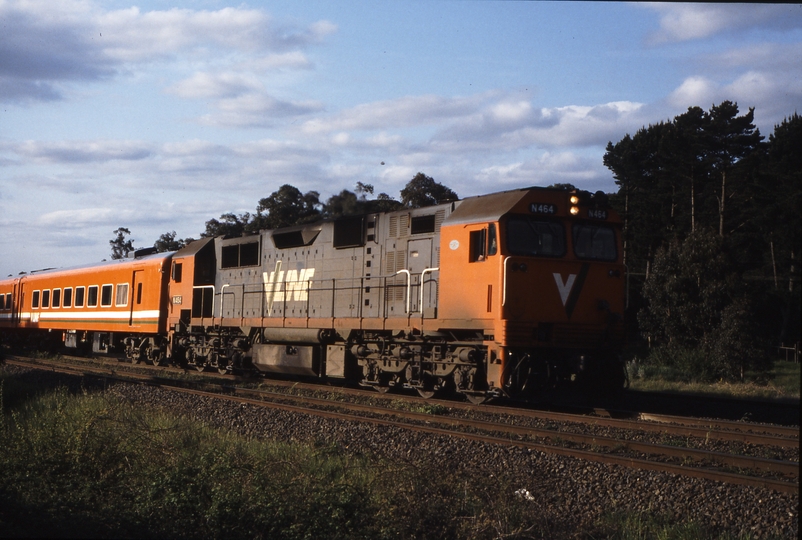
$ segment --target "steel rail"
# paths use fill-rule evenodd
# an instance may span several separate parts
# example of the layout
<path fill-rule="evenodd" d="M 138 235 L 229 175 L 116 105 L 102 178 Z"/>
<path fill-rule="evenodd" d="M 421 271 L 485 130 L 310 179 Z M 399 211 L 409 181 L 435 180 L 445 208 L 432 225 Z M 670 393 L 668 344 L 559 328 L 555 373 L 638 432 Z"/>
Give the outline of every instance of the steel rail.
<path fill-rule="evenodd" d="M 437 399 L 428 399 L 400 394 L 382 394 L 369 392 L 370 399 L 383 400 L 404 400 L 432 405 L 440 405 L 451 409 L 494 414 L 503 414 L 513 417 L 520 417 L 605 427 L 698 438 L 708 440 L 739 442 L 750 444 L 775 446 L 785 448 L 799 448 L 799 429 L 790 427 L 709 419 L 703 419 L 644 413 L 640 414 L 639 420 L 594 416 L 583 414 L 514 408 L 504 406 L 484 404 L 480 405 Z M 317 384 L 271 380 L 269 384 L 305 389 L 320 390 L 321 386 Z M 365 397 L 366 393 L 362 390 L 328 386 L 328 390 L 354 396 Z M 204 373 L 203 376 L 225 379 L 228 383 L 232 381 L 230 376 L 217 375 L 213 373 Z M 611 414 L 609 410 L 594 409 L 595 413 Z M 634 414 L 614 410 L 612 414 Z M 138 367 L 147 369 L 151 366 L 143 365 Z M 83 358 L 75 358 L 84 362 Z"/>
<path fill-rule="evenodd" d="M 796 476 L 799 474 L 799 463 L 779 460 L 730 454 L 699 449 L 695 449 L 625 440 L 602 436 L 580 434 L 526 426 L 518 426 L 480 420 L 451 417 L 376 407 L 369 405 L 335 402 L 321 398 L 290 396 L 270 393 L 269 398 L 274 399 L 291 399 L 321 406 L 335 406 L 356 411 L 389 415 L 430 423 L 442 424 L 457 427 L 464 427 L 493 432 L 499 432 L 513 435 L 564 440 L 580 444 L 601 446 L 618 449 L 625 448 L 635 452 L 650 455 L 660 455 L 685 459 L 689 458 L 698 461 L 711 460 L 725 465 L 774 472 Z M 237 395 L 256 395 L 260 397 L 265 396 L 266 392 L 246 389 L 235 389 Z"/>
<path fill-rule="evenodd" d="M 91 368 L 90 374 L 129 383 L 134 379 L 146 384 L 168 388 L 175 391 L 245 403 L 328 418 L 370 423 L 437 434 L 454 436 L 474 441 L 517 446 L 549 453 L 604 463 L 616 464 L 638 469 L 658 471 L 731 483 L 772 489 L 785 492 L 798 492 L 798 483 L 758 477 L 652 461 L 632 457 L 620 456 L 545 444 L 433 427 L 429 425 L 422 425 L 351 414 L 245 397 L 236 393 L 252 393 L 264 397 L 264 392 L 228 387 L 223 389 L 234 394 L 194 389 L 180 385 L 178 381 L 140 374 L 130 373 L 123 377 L 115 374 L 101 373 L 105 368 Z M 528 435 L 544 430 L 479 421 L 466 421 L 456 418 L 438 418 L 428 414 L 394 410 L 358 404 L 336 402 L 314 398 L 275 394 L 276 399 L 302 400 L 328 407 L 343 407 L 358 411 L 401 416 L 428 424 L 439 423 L 454 426 L 482 427 L 486 430 L 511 434 Z M 583 437 L 582 443 L 620 446 L 626 446 L 637 452 L 630 442 L 606 438 L 550 431 L 546 436 L 567 439 L 566 435 L 577 438 L 576 443 Z M 747 466 L 791 474 L 784 467 L 793 463 L 759 458 L 744 458 L 748 461 L 735 466 Z M 11 360 L 12 364 L 74 375 L 81 374 L 80 367 L 34 363 Z M 633 443 L 643 450 L 651 449 L 667 455 L 660 446 L 646 443 Z M 702 459 L 709 458 L 716 453 L 701 450 Z M 675 457 L 688 457 L 681 453 L 689 450 L 673 447 L 666 447 L 680 451 Z M 795 463 L 795 471 L 798 477 L 799 466 Z M 743 456 L 730 456 L 737 459 Z"/>

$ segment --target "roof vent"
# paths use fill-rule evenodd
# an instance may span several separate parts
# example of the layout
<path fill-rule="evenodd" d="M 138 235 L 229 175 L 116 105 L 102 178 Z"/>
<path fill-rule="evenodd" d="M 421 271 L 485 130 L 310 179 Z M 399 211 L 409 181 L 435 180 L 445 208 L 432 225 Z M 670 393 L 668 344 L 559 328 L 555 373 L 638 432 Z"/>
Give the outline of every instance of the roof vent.
<path fill-rule="evenodd" d="M 147 247 L 149 248 L 145 248 L 139 249 L 134 251 L 134 259 L 150 255 L 158 252 L 156 247 Z"/>

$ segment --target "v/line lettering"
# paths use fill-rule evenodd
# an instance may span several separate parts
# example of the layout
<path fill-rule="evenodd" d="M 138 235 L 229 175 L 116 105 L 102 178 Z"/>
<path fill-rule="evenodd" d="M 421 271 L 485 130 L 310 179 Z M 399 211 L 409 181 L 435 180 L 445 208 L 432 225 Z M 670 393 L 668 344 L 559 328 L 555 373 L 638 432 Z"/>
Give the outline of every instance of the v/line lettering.
<path fill-rule="evenodd" d="M 273 302 L 296 301 L 307 301 L 310 283 L 314 276 L 315 272 L 314 268 L 293 269 L 285 272 L 281 268 L 282 262 L 277 260 L 275 270 L 269 273 L 263 271 L 263 281 L 265 285 L 265 292 L 269 308 L 272 309 Z"/>

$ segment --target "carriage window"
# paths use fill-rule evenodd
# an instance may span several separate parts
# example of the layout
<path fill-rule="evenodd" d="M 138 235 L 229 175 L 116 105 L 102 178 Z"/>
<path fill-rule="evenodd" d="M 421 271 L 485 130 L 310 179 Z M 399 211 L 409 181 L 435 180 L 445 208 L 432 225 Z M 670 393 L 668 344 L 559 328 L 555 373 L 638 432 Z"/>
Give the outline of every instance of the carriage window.
<path fill-rule="evenodd" d="M 49 308 L 50 306 L 50 290 L 43 290 L 42 293 L 42 308 Z"/>
<path fill-rule="evenodd" d="M 128 303 L 128 294 L 129 286 L 126 282 L 122 284 L 117 284 L 116 293 L 116 298 L 115 305 L 119 307 L 120 306 L 126 306 Z"/>
<path fill-rule="evenodd" d="M 61 307 L 61 289 L 54 289 L 52 292 L 52 306 L 53 308 L 57 308 Z"/>
<path fill-rule="evenodd" d="M 5 296 L 4 309 L 12 309 L 12 294 L 8 292 Z"/>
<path fill-rule="evenodd" d="M 98 295 L 99 287 L 95 285 L 96 286 L 89 286 L 88 290 L 87 307 L 97 307 L 98 303 Z"/>
<path fill-rule="evenodd" d="M 590 224 L 578 223 L 573 225 L 573 239 L 575 255 L 579 258 L 607 261 L 615 261 L 617 258 L 617 252 L 615 234 L 614 230 L 610 226 Z"/>
<path fill-rule="evenodd" d="M 40 299 L 40 291 L 36 290 L 37 291 L 33 291 L 32 300 L 32 306 L 33 308 L 37 308 L 39 307 Z"/>
<path fill-rule="evenodd" d="M 77 287 L 75 290 L 75 308 L 84 307 L 85 287 Z"/>
<path fill-rule="evenodd" d="M 563 226 L 557 222 L 535 219 L 523 216 L 513 216 L 508 219 L 506 226 L 506 242 L 508 251 L 513 255 L 559 257 L 565 255 L 565 234 Z"/>
<path fill-rule="evenodd" d="M 136 299 L 136 304 L 138 305 L 142 303 L 142 296 L 143 286 L 142 282 L 137 284 Z"/>
<path fill-rule="evenodd" d="M 106 307 L 111 306 L 112 300 L 113 285 L 107 284 L 102 286 L 101 293 L 101 307 Z"/>
<path fill-rule="evenodd" d="M 71 288 L 66 288 L 64 289 L 63 298 L 63 307 L 68 308 L 72 306 L 72 297 L 73 289 Z"/>

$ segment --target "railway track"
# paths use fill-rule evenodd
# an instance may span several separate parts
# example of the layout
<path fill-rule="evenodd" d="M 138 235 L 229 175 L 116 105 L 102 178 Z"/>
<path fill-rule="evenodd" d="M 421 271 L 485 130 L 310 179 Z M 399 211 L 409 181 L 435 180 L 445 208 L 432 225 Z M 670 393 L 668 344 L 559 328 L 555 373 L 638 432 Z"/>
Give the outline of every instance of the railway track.
<path fill-rule="evenodd" d="M 367 396 L 365 392 L 346 388 L 331 389 L 337 399 L 327 399 L 288 392 L 320 392 L 320 386 L 316 386 L 278 381 L 278 392 L 231 385 L 231 378 L 175 379 L 154 375 L 147 370 L 120 370 L 121 364 L 72 365 L 53 361 L 28 361 L 15 357 L 7 360 L 9 364 L 50 370 L 72 375 L 91 375 L 124 382 L 136 382 L 160 386 L 177 391 L 322 417 L 361 422 L 462 438 L 490 444 L 509 445 L 592 461 L 744 485 L 763 487 L 783 492 L 798 492 L 799 463 L 798 459 L 799 431 L 785 427 L 650 415 L 637 419 L 627 419 L 516 409 L 498 406 L 481 406 L 437 400 L 428 400 L 370 393 L 370 403 L 358 403 Z M 768 458 L 637 440 L 644 433 L 649 433 L 787 449 L 796 452 L 796 460 Z M 600 428 L 614 431 L 614 436 L 598 434 Z M 532 421 L 546 423 L 546 427 L 531 426 Z M 426 407 L 425 413 L 408 409 L 416 407 Z"/>

